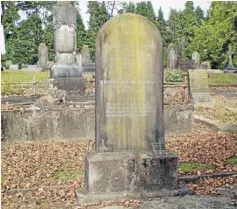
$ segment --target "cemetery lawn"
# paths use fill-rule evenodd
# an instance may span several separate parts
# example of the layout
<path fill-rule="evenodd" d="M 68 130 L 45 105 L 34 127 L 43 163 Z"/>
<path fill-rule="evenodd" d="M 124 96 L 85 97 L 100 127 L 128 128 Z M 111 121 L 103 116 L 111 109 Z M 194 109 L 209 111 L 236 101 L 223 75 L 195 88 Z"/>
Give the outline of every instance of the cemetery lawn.
<path fill-rule="evenodd" d="M 77 141 L 52 141 L 30 142 L 6 143 L 2 144 L 2 202 L 3 208 L 73 208 L 76 206 L 75 201 L 74 190 L 78 188 L 84 188 L 84 160 L 85 156 L 89 151 L 93 150 L 94 144 L 93 140 L 79 140 Z M 222 134 L 203 132 L 196 132 L 196 133 L 179 136 L 166 137 L 166 147 L 172 152 L 176 153 L 180 159 L 179 176 L 194 174 L 237 171 L 236 161 L 237 151 L 237 134 Z M 198 194 L 214 194 L 216 187 L 230 185 L 237 181 L 233 176 L 228 178 L 212 179 L 205 179 L 198 183 L 188 185 Z M 130 207 L 140 203 L 135 201 L 119 202 L 115 204 L 126 204 Z M 95 209 L 100 207 L 91 207 Z"/>
<path fill-rule="evenodd" d="M 228 73 L 226 74 L 222 73 L 224 74 L 216 73 L 209 73 L 209 77 L 208 82 L 209 80 L 209 85 L 237 85 L 237 74 L 228 74 Z"/>
<path fill-rule="evenodd" d="M 228 123 L 233 124 L 237 123 L 237 98 L 231 98 L 220 95 L 215 95 L 217 96 L 212 96 L 211 100 L 212 100 L 210 104 L 200 105 L 202 106 L 197 106 L 195 109 L 195 114 L 206 117 L 207 118 L 218 121 L 220 123 Z"/>
<path fill-rule="evenodd" d="M 50 76 L 50 72 L 49 71 L 45 72 L 40 72 L 22 71 L 4 71 L 2 72 L 1 73 L 1 80 L 2 84 L 6 84 L 15 82 L 19 83 L 26 82 L 32 82 L 35 76 L 35 81 L 38 82 L 44 82 Z"/>

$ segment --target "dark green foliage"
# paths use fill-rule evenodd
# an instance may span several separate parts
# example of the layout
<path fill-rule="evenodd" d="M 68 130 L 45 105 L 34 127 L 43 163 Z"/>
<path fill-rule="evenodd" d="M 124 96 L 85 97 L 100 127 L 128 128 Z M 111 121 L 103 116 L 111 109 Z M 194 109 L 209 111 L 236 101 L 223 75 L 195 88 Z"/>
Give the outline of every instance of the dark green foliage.
<path fill-rule="evenodd" d="M 204 21 L 204 13 L 202 9 L 198 6 L 197 6 L 194 12 L 195 14 L 197 23 L 200 24 L 203 19 Z"/>
<path fill-rule="evenodd" d="M 88 41 L 89 47 L 91 51 L 91 56 L 92 60 L 94 60 L 95 54 L 95 42 L 97 34 L 99 30 L 106 21 L 109 20 L 109 15 L 107 11 L 106 10 L 105 3 L 100 3 L 96 1 L 89 1 L 88 6 L 88 12 L 90 15 L 89 23 L 88 36 Z"/>
<path fill-rule="evenodd" d="M 22 64 L 21 63 L 35 64 L 38 60 L 38 45 L 41 43 L 42 39 L 42 24 L 39 15 L 35 14 L 34 14 L 26 20 L 22 22 L 20 26 L 16 28 L 14 33 L 16 38 L 13 38 L 7 39 L 6 47 L 6 51 L 7 59 L 11 59 L 14 63 Z"/>
<path fill-rule="evenodd" d="M 195 7 L 192 1 L 187 1 L 183 10 L 179 11 L 171 9 L 168 20 L 166 22 L 161 8 L 154 12 L 153 7 L 150 1 L 143 1 L 135 3 L 131 1 L 130 3 L 112 1 L 106 2 L 88 1 L 88 13 L 90 14 L 89 25 L 89 29 L 86 31 L 80 14 L 78 1 L 72 4 L 77 8 L 77 52 L 79 52 L 84 44 L 89 45 L 92 60 L 94 60 L 95 52 L 95 42 L 97 33 L 104 23 L 112 17 L 115 10 L 119 13 L 136 13 L 144 16 L 153 22 L 160 31 L 163 40 L 164 58 L 166 62 L 166 49 L 170 43 L 176 44 L 179 48 L 179 57 L 181 57 L 181 44 L 182 38 L 186 40 L 183 49 L 184 53 L 184 57 L 190 59 L 193 52 L 198 51 L 201 57 L 201 61 L 209 60 L 214 68 L 219 68 L 223 69 L 228 63 L 228 56 L 226 53 L 230 44 L 235 53 L 233 57 L 233 64 L 237 66 L 237 2 L 232 1 L 224 2 L 213 1 L 210 6 L 207 17 L 204 17 L 204 13 L 200 7 Z M 42 41 L 48 46 L 49 54 L 49 60 L 52 60 L 54 56 L 52 18 L 52 7 L 57 3 L 54 1 L 1 1 L 3 16 L 2 20 L 5 32 L 6 42 L 6 55 L 2 57 L 2 65 L 7 60 L 12 60 L 13 63 L 22 64 L 20 63 L 34 64 L 37 62 L 38 46 Z M 26 15 L 26 20 L 21 20 L 18 11 L 23 11 Z"/>
<path fill-rule="evenodd" d="M 153 7 L 150 1 L 146 2 L 142 1 L 144 2 L 140 2 L 136 4 L 136 10 L 135 8 L 136 13 L 144 16 L 150 20 L 154 23 L 156 19 L 155 13 L 154 12 Z"/>
<path fill-rule="evenodd" d="M 124 12 L 127 13 L 136 13 L 136 6 L 133 2 L 129 2 L 128 4 L 125 3 L 123 7 L 124 7 Z"/>
<path fill-rule="evenodd" d="M 43 34 L 43 38 L 42 42 L 45 43 L 48 48 L 48 60 L 53 60 L 54 58 L 54 53 L 53 38 L 53 27 L 52 23 L 48 23 L 45 29 L 44 30 Z"/>
<path fill-rule="evenodd" d="M 79 8 L 77 7 L 77 20 L 76 31 L 77 47 L 77 52 L 81 52 L 79 51 L 81 50 L 83 45 L 86 44 L 87 44 L 87 36 L 81 15 L 79 11 Z M 76 5 L 74 6 L 79 6 L 80 5 Z"/>
<path fill-rule="evenodd" d="M 213 67 L 215 68 L 219 68 L 223 69 L 228 63 L 228 57 L 226 53 L 228 50 L 228 45 L 231 44 L 234 52 L 237 53 L 237 44 L 236 46 L 237 40 L 236 24 L 237 16 L 237 2 L 219 2 L 213 1 L 210 8 L 208 12 L 208 16 L 206 21 L 203 21 L 200 27 L 195 28 L 194 36 L 191 43 L 188 47 L 189 51 L 193 51 L 195 50 L 201 52 L 201 60 L 210 60 Z M 237 56 L 235 55 L 233 62 L 234 65 L 237 65 Z"/>
<path fill-rule="evenodd" d="M 4 1 L 0 3 L 2 4 L 3 16 L 2 21 L 4 28 L 5 35 L 7 40 L 9 39 L 13 39 L 17 37 L 16 32 L 17 28 L 15 23 L 20 19 L 20 15 L 18 13 L 19 8 L 18 8 L 14 2 L 8 1 Z"/>

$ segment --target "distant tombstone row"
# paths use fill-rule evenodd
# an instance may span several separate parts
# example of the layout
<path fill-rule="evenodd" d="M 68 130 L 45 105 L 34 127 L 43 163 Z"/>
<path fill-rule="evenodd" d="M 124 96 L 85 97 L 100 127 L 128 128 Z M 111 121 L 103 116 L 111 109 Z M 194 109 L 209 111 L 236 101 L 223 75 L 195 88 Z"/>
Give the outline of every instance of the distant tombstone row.
<path fill-rule="evenodd" d="M 197 51 L 193 52 L 192 57 L 192 59 L 190 59 L 178 58 L 179 53 L 178 52 L 178 47 L 174 44 L 172 43 L 168 46 L 167 51 L 167 69 L 179 69 L 183 70 L 196 69 L 211 69 L 211 65 L 209 61 L 207 61 L 200 63 L 200 55 Z M 182 50 L 182 52 L 181 55 L 183 52 Z"/>
<path fill-rule="evenodd" d="M 183 39 L 179 41 L 179 47 L 176 45 L 172 43 L 167 47 L 167 69 L 179 69 L 183 70 L 196 69 L 211 69 L 211 63 L 208 61 L 206 61 L 201 63 L 200 60 L 200 54 L 196 51 L 193 52 L 192 57 L 191 59 L 185 59 L 184 56 L 184 49 L 185 43 L 186 43 L 184 38 L 181 38 Z M 178 51 L 181 50 L 181 52 Z"/>

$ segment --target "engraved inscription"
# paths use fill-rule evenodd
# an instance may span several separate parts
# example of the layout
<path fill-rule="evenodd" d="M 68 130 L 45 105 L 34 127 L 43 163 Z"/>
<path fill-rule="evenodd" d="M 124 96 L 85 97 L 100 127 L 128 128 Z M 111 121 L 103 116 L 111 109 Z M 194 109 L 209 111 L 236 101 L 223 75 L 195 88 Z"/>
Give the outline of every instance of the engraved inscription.
<path fill-rule="evenodd" d="M 151 105 L 135 103 L 134 104 L 126 103 L 128 104 L 110 103 L 106 103 L 106 116 L 109 117 L 146 117 L 154 113 L 156 109 L 156 107 Z"/>
<path fill-rule="evenodd" d="M 202 92 L 209 91 L 208 82 L 208 76 L 207 72 L 203 71 L 192 71 L 194 72 L 189 72 L 190 78 L 190 83 L 191 91 L 194 92 Z"/>

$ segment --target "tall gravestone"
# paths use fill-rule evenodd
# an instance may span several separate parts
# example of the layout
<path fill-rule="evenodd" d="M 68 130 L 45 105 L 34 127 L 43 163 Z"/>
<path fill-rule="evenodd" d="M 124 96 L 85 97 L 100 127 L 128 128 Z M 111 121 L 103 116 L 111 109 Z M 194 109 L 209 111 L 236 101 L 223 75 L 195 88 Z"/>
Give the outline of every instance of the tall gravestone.
<path fill-rule="evenodd" d="M 53 17 L 54 39 L 55 59 L 55 63 L 51 70 L 51 77 L 76 77 L 81 76 L 82 70 L 79 66 L 77 62 L 76 47 L 76 12 L 76 8 L 71 5 L 70 2 L 59 1 L 53 8 Z"/>
<path fill-rule="evenodd" d="M 96 41 L 96 152 L 88 154 L 85 161 L 86 176 L 85 177 L 85 187 L 87 196 L 83 197 L 85 202 L 97 198 L 110 199 L 115 193 L 117 198 L 125 198 L 127 192 L 135 197 L 166 195 L 164 189 L 171 189 L 177 187 L 177 157 L 165 150 L 164 137 L 163 92 L 163 84 L 162 39 L 159 31 L 151 22 L 144 17 L 139 15 L 126 13 L 115 17 L 104 24 L 98 33 Z M 78 191 L 79 201 L 83 202 Z M 145 192 L 150 190 L 150 194 Z"/>
<path fill-rule="evenodd" d="M 70 2 L 58 1 L 56 5 L 53 8 L 53 20 L 54 40 L 55 62 L 51 69 L 51 78 L 47 82 L 51 83 L 59 89 L 66 91 L 71 100 L 77 98 L 77 96 L 84 96 L 86 87 L 84 79 L 82 78 L 82 74 L 83 68 L 78 62 L 78 56 L 76 53 L 76 16 L 77 12 L 75 7 L 72 6 Z"/>
<path fill-rule="evenodd" d="M 44 44 L 46 43 L 41 43 L 38 48 L 38 66 L 44 70 L 46 69 L 48 62 L 48 47 Z"/>
<path fill-rule="evenodd" d="M 206 70 L 189 70 L 189 80 L 190 90 L 194 103 L 197 103 L 210 102 L 210 93 L 208 81 L 208 71 Z"/>
<path fill-rule="evenodd" d="M 167 68 L 170 69 L 177 69 L 177 46 L 174 44 L 172 43 L 168 46 L 167 51 Z"/>

